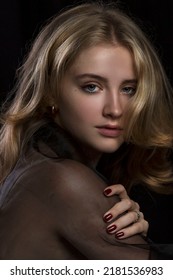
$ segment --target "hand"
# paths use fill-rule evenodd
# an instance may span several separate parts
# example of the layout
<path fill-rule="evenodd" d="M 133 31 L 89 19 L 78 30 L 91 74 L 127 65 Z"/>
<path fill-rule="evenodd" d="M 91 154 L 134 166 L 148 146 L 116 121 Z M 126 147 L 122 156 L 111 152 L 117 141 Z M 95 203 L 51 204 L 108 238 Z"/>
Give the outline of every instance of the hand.
<path fill-rule="evenodd" d="M 119 195 L 121 201 L 117 203 L 108 211 L 104 214 L 103 218 L 105 222 L 110 223 L 107 227 L 107 232 L 110 234 L 115 234 L 115 237 L 119 239 L 123 239 L 133 235 L 141 233 L 144 236 L 148 235 L 147 234 L 148 229 L 149 225 L 148 222 L 144 219 L 144 215 L 143 214 L 140 210 L 139 204 L 130 199 L 123 185 L 117 184 L 118 185 L 114 185 L 107 187 L 104 191 L 104 195 L 109 196 L 116 195 L 114 194 Z"/>

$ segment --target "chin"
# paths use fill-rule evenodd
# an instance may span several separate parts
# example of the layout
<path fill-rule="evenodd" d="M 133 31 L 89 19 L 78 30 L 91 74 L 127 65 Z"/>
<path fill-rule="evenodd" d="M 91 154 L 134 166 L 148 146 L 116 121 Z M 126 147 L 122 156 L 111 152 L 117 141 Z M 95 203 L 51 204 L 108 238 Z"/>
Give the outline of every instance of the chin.
<path fill-rule="evenodd" d="M 120 143 L 116 145 L 111 145 L 113 146 L 110 145 L 101 149 L 101 152 L 106 153 L 113 153 L 118 150 L 123 143 L 124 142 Z"/>

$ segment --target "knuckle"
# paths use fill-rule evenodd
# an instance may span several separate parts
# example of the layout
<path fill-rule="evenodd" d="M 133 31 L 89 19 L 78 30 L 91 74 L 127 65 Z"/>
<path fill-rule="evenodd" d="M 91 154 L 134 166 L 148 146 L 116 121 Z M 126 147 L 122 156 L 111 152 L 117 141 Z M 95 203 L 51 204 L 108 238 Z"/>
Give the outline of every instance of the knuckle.
<path fill-rule="evenodd" d="M 147 231 L 149 227 L 149 225 L 148 221 L 144 220 L 145 225 L 144 223 L 144 225 L 146 229 Z"/>
<path fill-rule="evenodd" d="M 142 233 L 146 234 L 148 231 L 148 229 L 149 225 L 147 221 L 143 220 L 142 221 L 138 223 L 138 228 L 140 233 Z"/>
<path fill-rule="evenodd" d="M 122 184 L 118 184 L 117 187 L 119 193 L 125 193 L 126 195 L 126 190 L 124 186 Z"/>
<path fill-rule="evenodd" d="M 135 203 L 135 207 L 138 211 L 140 208 L 140 207 L 138 203 L 137 202 L 133 202 Z"/>
<path fill-rule="evenodd" d="M 127 198 L 126 197 L 125 202 L 128 209 L 129 209 L 133 207 L 133 201 L 131 199 Z"/>
<path fill-rule="evenodd" d="M 139 212 L 141 219 L 144 219 L 144 215 L 143 212 Z"/>
<path fill-rule="evenodd" d="M 118 184 L 119 188 L 124 191 L 125 189 L 125 188 L 122 184 Z"/>
<path fill-rule="evenodd" d="M 109 188 L 111 188 L 113 194 L 116 194 L 122 192 L 122 190 L 121 185 L 117 184 L 114 185 L 109 186 Z"/>

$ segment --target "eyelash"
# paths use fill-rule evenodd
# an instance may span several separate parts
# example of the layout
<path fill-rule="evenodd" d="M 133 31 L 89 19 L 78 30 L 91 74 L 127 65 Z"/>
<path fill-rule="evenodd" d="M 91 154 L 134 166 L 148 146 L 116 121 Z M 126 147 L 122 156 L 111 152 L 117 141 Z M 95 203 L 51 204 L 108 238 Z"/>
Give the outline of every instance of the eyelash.
<path fill-rule="evenodd" d="M 136 89 L 135 85 L 134 87 L 130 86 L 127 86 L 122 88 L 123 93 L 131 96 L 135 94 L 136 90 Z M 130 92 L 126 93 L 128 92 L 124 92 L 125 90 L 129 91 L 129 90 L 133 92 L 128 93 Z"/>
<path fill-rule="evenodd" d="M 93 94 L 91 93 L 97 93 L 99 90 L 100 89 L 98 85 L 96 85 L 93 83 L 89 84 L 88 84 L 84 86 L 82 86 L 82 89 L 87 93 Z M 92 87 L 91 86 L 95 88 L 96 89 L 97 87 L 97 90 L 93 91 L 88 89 L 90 88 L 88 87 Z"/>
<path fill-rule="evenodd" d="M 82 86 L 82 89 L 87 93 L 92 94 L 97 93 L 100 89 L 101 88 L 97 85 L 93 83 L 89 83 L 91 84 L 88 84 L 84 86 Z M 132 96 L 134 95 L 136 91 L 136 87 L 134 86 L 135 87 L 131 86 L 126 86 L 122 88 L 121 92 L 123 92 L 123 94 L 127 95 Z M 88 88 L 90 87 L 94 87 L 95 90 L 92 90 Z"/>

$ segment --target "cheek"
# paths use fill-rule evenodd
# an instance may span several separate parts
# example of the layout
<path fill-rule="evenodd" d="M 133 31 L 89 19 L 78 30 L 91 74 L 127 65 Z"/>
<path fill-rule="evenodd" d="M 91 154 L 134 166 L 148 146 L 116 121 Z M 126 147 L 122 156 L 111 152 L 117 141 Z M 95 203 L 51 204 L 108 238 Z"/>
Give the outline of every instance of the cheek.
<path fill-rule="evenodd" d="M 73 124 L 77 125 L 81 122 L 82 122 L 86 121 L 87 117 L 89 114 L 89 109 L 85 106 L 78 101 L 80 100 L 75 100 L 72 102 L 73 101 L 67 102 L 62 102 L 59 111 L 59 118 L 62 124 L 66 125 L 70 124 L 73 125 Z"/>
<path fill-rule="evenodd" d="M 90 99 L 82 99 L 78 98 L 78 99 L 69 100 L 65 100 L 61 103 L 60 110 L 60 116 L 64 119 L 69 119 L 70 122 L 76 121 L 81 122 L 79 121 L 86 122 L 92 122 L 98 115 L 98 104 L 97 104 Z"/>
<path fill-rule="evenodd" d="M 123 110 L 123 114 L 126 113 L 126 112 L 131 101 L 131 98 L 128 96 L 122 96 L 121 105 L 122 103 Z"/>

